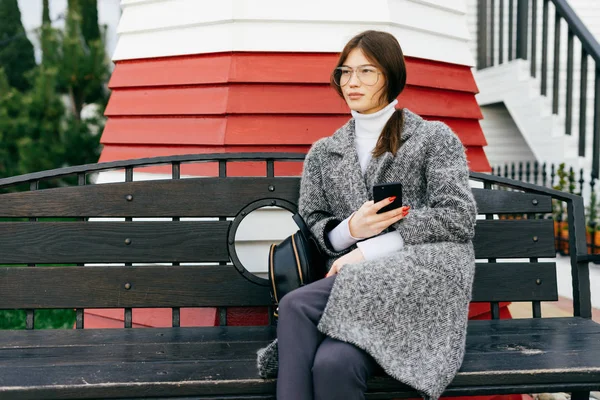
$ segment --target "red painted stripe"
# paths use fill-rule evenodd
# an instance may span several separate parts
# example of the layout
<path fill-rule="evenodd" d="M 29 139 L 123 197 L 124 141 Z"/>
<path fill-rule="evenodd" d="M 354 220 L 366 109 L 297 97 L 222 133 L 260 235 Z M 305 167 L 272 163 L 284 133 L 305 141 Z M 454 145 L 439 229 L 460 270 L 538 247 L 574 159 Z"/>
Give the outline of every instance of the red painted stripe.
<path fill-rule="evenodd" d="M 227 307 L 227 324 L 231 326 L 246 326 L 269 325 L 268 311 L 266 307 Z"/>
<path fill-rule="evenodd" d="M 320 138 L 330 135 L 347 121 L 350 116 L 346 115 L 318 116 L 314 115 L 294 116 L 266 115 L 233 115 L 222 117 L 130 117 L 108 118 L 102 138 L 102 144 L 131 144 L 142 143 L 150 145 L 263 145 L 309 145 Z M 478 120 L 447 118 L 425 117 L 430 120 L 439 120 L 449 125 L 454 132 L 458 135 L 465 146 L 485 146 L 486 142 Z"/>
<path fill-rule="evenodd" d="M 297 144 L 310 145 L 322 137 L 329 136 L 348 121 L 350 115 L 318 116 L 283 116 L 241 115 L 228 117 L 226 144 L 231 145 L 254 144 L 276 144 L 280 145 L 289 144 Z"/>
<path fill-rule="evenodd" d="M 172 309 L 168 308 L 136 308 L 132 310 L 132 321 L 133 327 L 172 327 Z M 85 328 L 89 329 L 94 328 L 123 328 L 123 321 L 124 309 L 86 309 L 84 318 L 85 322 Z M 205 326 L 213 326 L 216 318 L 216 309 L 212 308 L 180 308 L 180 327 Z"/>
<path fill-rule="evenodd" d="M 476 320 L 487 320 L 491 319 L 491 306 L 487 303 L 470 303 L 469 308 L 469 319 Z M 511 304 L 510 302 L 500 302 L 499 305 L 500 311 L 500 315 L 501 319 L 510 319 L 511 317 L 510 311 L 507 306 Z"/>
<path fill-rule="evenodd" d="M 108 85 L 110 89 L 145 86 L 185 85 L 200 84 L 223 83 L 228 82 L 232 57 L 230 53 L 215 53 L 217 54 L 147 59 L 117 61 Z"/>
<path fill-rule="evenodd" d="M 230 83 L 328 83 L 330 74 L 337 61 L 338 55 L 333 53 L 264 53 L 223 53 L 139 60 L 117 61 L 109 86 L 112 89 L 138 87 L 191 85 Z M 410 57 L 406 57 L 407 73 L 407 83 L 410 85 L 477 93 L 477 88 L 470 67 Z"/>
<path fill-rule="evenodd" d="M 121 160 L 169 155 L 194 154 L 244 152 L 307 152 L 310 146 L 214 146 L 210 147 L 204 146 L 178 146 L 174 147 L 164 146 L 123 146 L 105 145 L 99 162 L 107 162 Z M 466 154 L 470 169 L 479 172 L 489 172 L 491 168 L 481 147 L 472 147 L 466 146 Z M 216 163 L 210 164 L 183 164 L 181 174 L 214 176 L 218 175 L 218 167 Z M 234 173 L 250 176 L 264 175 L 265 167 L 263 163 L 246 163 L 254 168 L 251 173 L 243 168 Z M 277 175 L 293 174 L 298 175 L 302 170 L 293 164 L 301 163 L 282 163 L 280 171 L 276 168 Z M 165 173 L 170 173 L 170 169 L 165 166 Z M 143 172 L 150 172 L 149 168 L 144 168 Z"/>
<path fill-rule="evenodd" d="M 413 58 L 407 58 L 407 83 L 411 85 L 458 91 L 463 91 L 475 94 L 479 92 L 471 68 L 467 66 L 452 64 L 429 60 Z"/>
<path fill-rule="evenodd" d="M 483 116 L 475 98 L 473 94 L 417 87 L 408 86 L 401 94 L 398 98 L 399 103 L 398 107 L 406 107 L 419 115 L 426 116 L 444 117 L 474 119 L 482 119 Z"/>
<path fill-rule="evenodd" d="M 88 310 L 85 310 L 84 315 L 84 322 L 85 320 L 84 329 L 121 329 L 124 327 L 124 323 L 123 316 L 119 319 L 108 318 L 103 316 L 88 313 Z M 148 328 L 148 326 L 132 323 L 132 328 Z M 76 324 L 74 324 L 73 328 L 76 329 Z M 162 323 L 161 326 L 165 326 Z"/>
<path fill-rule="evenodd" d="M 482 147 L 466 147 L 466 154 L 469 165 L 469 170 L 477 172 L 491 172 L 491 167 Z"/>
<path fill-rule="evenodd" d="M 465 146 L 486 146 L 487 142 L 483 134 L 482 129 L 478 120 L 474 119 L 441 118 L 427 116 L 423 117 L 428 120 L 432 120 L 441 121 L 447 124 L 459 137 Z"/>
<path fill-rule="evenodd" d="M 105 145 L 100 158 L 99 162 L 106 162 L 131 159 L 172 155 L 244 152 L 291 152 L 306 153 L 310 146 L 214 146 L 210 147 L 204 146 L 123 146 Z M 265 176 L 266 164 L 258 162 L 240 162 L 238 163 L 228 163 L 227 176 Z M 181 167 L 181 176 L 218 176 L 218 163 L 183 163 Z M 275 176 L 297 176 L 301 174 L 302 168 L 302 163 L 296 162 L 275 162 Z M 171 169 L 167 166 L 135 168 L 139 172 L 171 174 Z"/>
<path fill-rule="evenodd" d="M 181 145 L 199 144 L 206 145 L 222 145 L 224 141 L 227 120 L 221 117 L 181 118 L 143 118 L 138 117 L 134 118 L 108 118 L 100 143 L 107 144 L 133 144 L 137 143 L 152 144 Z"/>
<path fill-rule="evenodd" d="M 240 85 L 223 86 L 166 88 L 153 88 L 118 90 L 113 91 L 105 112 L 108 117 L 144 115 L 148 116 L 240 114 L 344 114 L 349 112 L 346 103 L 327 85 Z M 400 107 L 407 107 L 420 115 L 442 117 L 481 119 L 482 115 L 474 96 L 468 93 L 418 87 L 408 86 L 398 98 Z"/>
<path fill-rule="evenodd" d="M 210 87 L 152 88 L 117 90 L 113 90 L 104 114 L 109 117 L 123 115 L 201 115 L 222 114 L 227 111 L 228 96 L 229 88 L 225 86 Z"/>

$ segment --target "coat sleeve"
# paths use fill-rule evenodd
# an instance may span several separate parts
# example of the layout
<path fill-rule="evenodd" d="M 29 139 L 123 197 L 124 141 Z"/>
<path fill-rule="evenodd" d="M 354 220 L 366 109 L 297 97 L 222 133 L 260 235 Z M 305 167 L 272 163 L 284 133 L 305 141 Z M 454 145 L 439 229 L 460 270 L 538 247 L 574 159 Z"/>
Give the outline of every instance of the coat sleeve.
<path fill-rule="evenodd" d="M 303 169 L 300 187 L 299 206 L 299 213 L 305 221 L 318 241 L 322 250 L 330 257 L 338 257 L 352 250 L 355 246 L 349 248 L 338 252 L 334 250 L 327 237 L 328 232 L 340 223 L 341 219 L 336 218 L 331 211 L 331 208 L 325 196 L 322 183 L 321 170 L 321 163 L 319 157 L 320 149 L 323 142 L 316 142 L 309 151 L 305 159 Z"/>
<path fill-rule="evenodd" d="M 469 182 L 469 172 L 464 148 L 458 137 L 454 134 L 448 126 L 442 123 L 438 123 L 436 132 L 429 140 L 425 156 L 426 206 L 418 209 L 411 209 L 407 217 L 393 225 L 408 245 L 437 242 L 466 242 L 473 239 L 477 214 L 476 205 Z"/>

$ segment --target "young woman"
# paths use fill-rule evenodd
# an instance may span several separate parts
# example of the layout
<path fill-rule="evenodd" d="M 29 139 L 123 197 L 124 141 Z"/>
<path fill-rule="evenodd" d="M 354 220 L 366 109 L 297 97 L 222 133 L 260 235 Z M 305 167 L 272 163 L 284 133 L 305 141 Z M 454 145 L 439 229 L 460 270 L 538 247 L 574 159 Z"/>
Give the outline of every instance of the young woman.
<path fill-rule="evenodd" d="M 469 183 L 465 150 L 457 136 L 444 123 L 426 121 L 407 109 L 396 109 L 397 98 L 405 86 L 406 70 L 402 51 L 395 37 L 385 32 L 366 31 L 351 39 L 342 52 L 331 79 L 334 88 L 350 107 L 353 118 L 331 136 L 315 142 L 306 157 L 301 183 L 299 210 L 329 258 L 327 277 L 289 293 L 279 303 L 278 340 L 259 352 L 259 370 L 262 376 L 277 376 L 277 399 L 363 399 L 368 379 L 379 368 L 398 380 L 414 388 L 426 399 L 437 399 L 453 378 L 463 361 L 468 311 L 475 265 L 472 241 L 477 211 Z M 371 200 L 373 184 L 402 182 L 404 207 L 382 213 L 376 212 L 395 200 L 391 197 L 375 203 Z"/>

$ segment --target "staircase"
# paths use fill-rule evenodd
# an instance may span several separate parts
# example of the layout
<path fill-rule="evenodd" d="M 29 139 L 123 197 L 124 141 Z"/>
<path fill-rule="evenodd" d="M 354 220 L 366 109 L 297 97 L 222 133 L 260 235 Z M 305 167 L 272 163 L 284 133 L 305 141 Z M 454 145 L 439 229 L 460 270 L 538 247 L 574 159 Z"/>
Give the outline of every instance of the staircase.
<path fill-rule="evenodd" d="M 527 142 L 524 139 L 519 128 L 515 123 L 511 115 L 503 102 L 481 107 L 483 118 L 480 122 L 481 127 L 485 135 L 488 149 L 494 150 L 486 153 L 490 165 L 496 166 L 509 164 L 510 165 L 514 164 L 518 166 L 520 162 L 533 164 L 537 159 Z"/>
<path fill-rule="evenodd" d="M 477 99 L 485 116 L 494 119 L 503 117 L 495 110 L 503 104 L 513 120 L 513 124 L 506 124 L 504 146 L 519 148 L 521 153 L 530 153 L 539 162 L 564 162 L 576 168 L 584 168 L 586 175 L 597 178 L 600 170 L 600 46 L 594 36 L 574 11 L 575 4 L 582 11 L 597 9 L 600 16 L 600 2 L 584 0 L 468 0 L 468 10 L 475 14 L 470 16 L 473 47 L 476 51 L 478 64 L 475 76 L 480 92 Z M 493 139 L 485 150 L 492 164 L 507 156 L 507 150 L 494 145 Z M 499 126 L 499 121 L 481 121 L 484 132 L 488 137 L 487 127 Z M 600 32 L 600 19 L 592 16 L 587 19 L 597 24 Z M 515 128 L 521 134 L 520 138 L 515 133 Z"/>
<path fill-rule="evenodd" d="M 523 140 L 533 154 L 535 160 L 552 163 L 559 163 L 564 162 L 568 165 L 587 168 L 591 167 L 591 158 L 586 165 L 579 165 L 585 160 L 578 156 L 578 135 L 565 135 L 565 118 L 559 114 L 553 114 L 551 110 L 552 104 L 549 98 L 540 94 L 537 80 L 529 76 L 529 63 L 522 60 L 516 60 L 493 68 L 489 68 L 478 72 L 476 78 L 480 93 L 476 98 L 482 108 L 485 116 L 493 116 L 487 106 L 491 108 L 499 103 L 503 103 L 514 122 L 514 126 L 520 131 L 521 137 L 514 134 L 514 129 L 506 129 L 505 134 L 511 138 L 511 145 L 518 154 L 523 153 Z M 488 147 L 494 153 L 498 153 L 501 149 L 493 148 L 491 142 Z M 513 161 L 531 161 L 527 159 L 513 160 L 504 159 L 500 162 Z M 495 157 L 490 157 L 490 163 L 494 164 Z M 484 128 L 484 133 L 488 138 L 488 133 Z M 505 150 L 504 158 L 508 149 Z"/>

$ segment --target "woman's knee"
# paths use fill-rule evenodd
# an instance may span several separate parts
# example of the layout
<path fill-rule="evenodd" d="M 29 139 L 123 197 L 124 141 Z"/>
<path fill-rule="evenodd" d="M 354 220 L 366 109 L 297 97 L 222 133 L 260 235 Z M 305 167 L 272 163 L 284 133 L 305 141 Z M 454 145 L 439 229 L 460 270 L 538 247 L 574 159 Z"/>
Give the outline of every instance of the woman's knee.
<path fill-rule="evenodd" d="M 317 309 L 325 307 L 327 296 L 323 296 L 322 282 L 317 282 L 301 287 L 286 294 L 280 301 L 278 306 L 279 310 L 278 312 L 279 316 L 300 313 L 307 313 L 309 309 Z"/>
<path fill-rule="evenodd" d="M 338 380 L 344 381 L 361 380 L 366 380 L 369 375 L 369 363 L 368 356 L 359 349 L 348 343 L 326 339 L 321 345 L 316 353 L 312 368 L 313 378 L 323 381 L 328 381 L 332 382 Z"/>
<path fill-rule="evenodd" d="M 302 306 L 302 296 L 298 295 L 297 290 L 289 293 L 284 296 L 280 301 L 278 305 L 278 313 L 280 316 L 298 312 Z"/>

